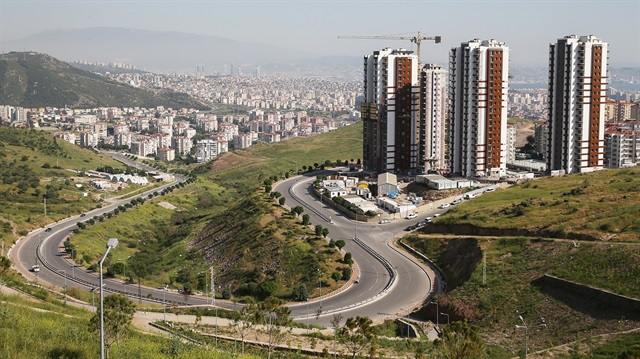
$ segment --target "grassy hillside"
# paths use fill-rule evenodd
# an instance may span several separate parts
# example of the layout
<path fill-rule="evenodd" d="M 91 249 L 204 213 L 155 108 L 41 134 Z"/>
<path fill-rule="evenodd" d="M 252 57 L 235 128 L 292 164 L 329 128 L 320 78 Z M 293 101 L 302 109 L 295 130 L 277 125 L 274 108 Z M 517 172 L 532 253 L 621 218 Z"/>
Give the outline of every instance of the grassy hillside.
<path fill-rule="evenodd" d="M 99 194 L 88 185 L 88 178 L 80 176 L 77 171 L 93 170 L 104 165 L 125 169 L 119 163 L 106 156 L 76 146 L 55 138 L 51 134 L 41 131 L 29 130 L 0 127 L 0 236 L 4 239 L 11 241 L 33 229 L 96 207 L 99 203 Z M 44 196 L 47 196 L 47 216 L 44 215 Z M 86 191 L 90 196 L 82 196 Z M 80 189 L 77 185 L 83 185 Z"/>
<path fill-rule="evenodd" d="M 205 105 L 182 93 L 177 93 L 169 91 L 155 92 L 140 89 L 121 83 L 109 80 L 99 75 L 73 67 L 50 56 L 43 54 L 26 52 L 24 53 L 12 53 L 0 55 L 0 104 L 27 107 L 43 107 L 47 106 L 79 108 L 89 108 L 102 106 L 139 107 L 150 107 L 163 106 L 177 108 L 191 107 L 203 109 L 208 109 Z"/>
<path fill-rule="evenodd" d="M 505 189 L 486 194 L 457 206 L 435 222 L 443 224 L 468 224 L 480 227 L 508 229 L 512 228 L 561 234 L 566 233 L 575 233 L 605 240 L 620 241 L 637 241 L 640 235 L 640 190 L 640 167 L 626 169 L 611 169 L 583 175 L 570 175 L 558 178 L 547 178 L 530 181 Z"/>
<path fill-rule="evenodd" d="M 88 323 L 93 314 L 86 311 L 68 306 L 55 299 L 50 302 L 38 301 L 30 301 L 22 297 L 0 294 L 0 357 L 5 358 L 95 358 L 100 356 L 99 333 L 90 331 Z M 122 358 L 224 358 L 239 357 L 228 352 L 213 350 L 184 343 L 178 339 L 170 339 L 154 335 L 144 334 L 134 330 L 122 340 L 119 345 L 114 345 L 109 352 L 109 357 L 113 359 Z M 249 354 L 240 358 L 255 358 Z"/>
<path fill-rule="evenodd" d="M 358 159 L 361 146 L 361 125 L 357 124 L 329 133 L 305 139 L 297 139 L 269 145 L 259 145 L 246 150 L 225 154 L 210 164 L 197 169 L 198 179 L 193 183 L 177 189 L 165 196 L 148 201 L 142 206 L 119 214 L 112 219 L 92 225 L 72 238 L 72 243 L 79 244 L 77 251 L 78 259 L 87 266 L 94 262 L 102 252 L 107 239 L 115 236 L 125 243 L 113 251 L 112 263 L 126 263 L 125 275 L 141 276 L 144 282 L 155 285 L 168 283 L 180 288 L 187 281 L 196 292 L 205 289 L 204 271 L 213 264 L 219 272 L 218 281 L 224 288 L 228 286 L 238 296 L 248 294 L 260 296 L 260 285 L 267 282 L 275 282 L 280 296 L 288 299 L 295 286 L 304 282 L 310 294 L 318 294 L 318 276 L 311 275 L 320 269 L 324 273 L 322 285 L 324 291 L 339 284 L 332 276 L 346 266 L 338 262 L 339 256 L 335 249 L 327 248 L 324 240 L 316 238 L 313 227 L 303 228 L 300 224 L 300 218 L 293 218 L 263 192 L 262 181 L 273 176 L 282 177 L 286 172 L 330 161 Z M 159 205 L 162 201 L 177 207 L 172 210 Z M 300 272 L 301 267 L 309 269 Z"/>
<path fill-rule="evenodd" d="M 640 297 L 640 283 L 638 269 L 640 265 L 640 247 L 621 244 L 610 245 L 582 242 L 577 247 L 572 242 L 510 237 L 496 238 L 485 237 L 481 238 L 466 237 L 454 240 L 468 242 L 466 247 L 474 246 L 486 251 L 486 284 L 483 285 L 483 270 L 481 261 L 471 266 L 469 279 L 437 299 L 440 311 L 449 314 L 451 320 L 460 320 L 464 318 L 481 327 L 486 342 L 518 352 L 523 348 L 524 333 L 514 327 L 520 314 L 532 327 L 545 321 L 547 328 L 530 328 L 529 345 L 531 352 L 581 339 L 586 339 L 600 334 L 616 332 L 638 327 L 639 322 L 625 318 L 619 308 L 587 301 L 583 298 L 556 299 L 559 294 L 542 290 L 532 282 L 547 273 L 628 295 Z M 446 237 L 417 235 L 405 238 L 408 243 L 434 260 L 440 267 L 446 267 L 451 263 L 446 254 L 454 238 Z M 451 268 L 445 272 L 446 281 L 451 281 L 451 273 L 461 272 L 461 268 Z"/>

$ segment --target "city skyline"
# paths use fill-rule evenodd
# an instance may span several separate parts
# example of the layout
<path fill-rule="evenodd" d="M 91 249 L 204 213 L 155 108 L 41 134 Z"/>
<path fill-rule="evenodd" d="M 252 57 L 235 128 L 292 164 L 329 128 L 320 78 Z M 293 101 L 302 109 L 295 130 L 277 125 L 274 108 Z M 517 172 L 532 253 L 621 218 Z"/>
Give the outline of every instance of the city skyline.
<path fill-rule="evenodd" d="M 529 67 L 546 67 L 549 44 L 568 35 L 592 35 L 607 39 L 610 44 L 611 67 L 640 67 L 640 2 L 627 0 L 578 2 L 574 1 L 370 1 L 218 1 L 195 0 L 185 1 L 162 0 L 113 1 L 93 0 L 77 1 L 35 1 L 0 0 L 0 43 L 16 42 L 30 35 L 53 30 L 104 27 L 116 27 L 140 30 L 174 32 L 221 37 L 237 41 L 269 45 L 294 50 L 303 57 L 340 56 L 361 56 L 377 49 L 388 47 L 415 50 L 415 45 L 407 41 L 338 39 L 337 35 L 373 35 L 414 34 L 418 31 L 427 36 L 442 36 L 442 44 L 423 43 L 422 63 L 446 64 L 449 50 L 462 42 L 476 39 L 499 39 L 512 49 L 512 66 Z"/>

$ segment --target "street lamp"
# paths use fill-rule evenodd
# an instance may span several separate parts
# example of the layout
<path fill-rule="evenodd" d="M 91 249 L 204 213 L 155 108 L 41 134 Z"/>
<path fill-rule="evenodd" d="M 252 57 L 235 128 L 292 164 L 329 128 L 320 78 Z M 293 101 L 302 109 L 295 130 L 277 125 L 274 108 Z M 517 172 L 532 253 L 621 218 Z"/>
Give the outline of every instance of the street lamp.
<path fill-rule="evenodd" d="M 446 316 L 447 320 L 447 324 L 448 324 L 450 323 L 449 318 L 449 314 L 445 313 L 439 313 L 442 315 Z"/>
<path fill-rule="evenodd" d="M 529 327 L 525 322 L 522 316 L 521 315 L 518 317 L 522 323 L 522 325 L 515 325 L 515 328 L 520 329 L 525 329 L 525 359 L 527 358 L 528 352 L 528 329 Z M 543 323 L 536 325 L 538 327 L 546 327 L 546 323 L 544 323 L 544 318 L 542 318 Z"/>
<path fill-rule="evenodd" d="M 110 238 L 107 243 L 107 249 L 103 257 L 99 263 L 100 277 L 100 330 L 100 343 L 101 359 L 105 359 L 104 342 L 104 316 L 103 293 L 103 263 L 107 256 L 110 250 L 116 247 L 118 243 L 118 238 Z"/>

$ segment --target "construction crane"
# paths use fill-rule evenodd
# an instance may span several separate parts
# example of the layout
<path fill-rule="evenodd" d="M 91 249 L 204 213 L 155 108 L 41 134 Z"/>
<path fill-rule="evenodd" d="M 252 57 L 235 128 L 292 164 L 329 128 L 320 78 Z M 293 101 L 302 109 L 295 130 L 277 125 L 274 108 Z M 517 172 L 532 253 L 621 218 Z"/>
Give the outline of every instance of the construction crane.
<path fill-rule="evenodd" d="M 418 31 L 416 36 L 410 35 L 405 36 L 397 35 L 391 35 L 369 36 L 354 36 L 338 35 L 338 38 L 353 39 L 367 39 L 398 40 L 408 40 L 416 44 L 417 54 L 419 65 L 421 64 L 421 42 L 424 40 L 434 40 L 436 44 L 441 42 L 441 36 L 436 36 L 432 37 L 422 36 Z"/>

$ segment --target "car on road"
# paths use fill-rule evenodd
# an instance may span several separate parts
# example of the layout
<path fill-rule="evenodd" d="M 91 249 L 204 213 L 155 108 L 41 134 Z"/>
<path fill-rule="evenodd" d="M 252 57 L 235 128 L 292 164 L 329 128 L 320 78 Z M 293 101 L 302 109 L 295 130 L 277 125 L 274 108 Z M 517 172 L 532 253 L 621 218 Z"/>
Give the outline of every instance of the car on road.
<path fill-rule="evenodd" d="M 47 228 L 46 227 L 45 232 L 50 232 L 53 230 L 51 228 Z"/>
<path fill-rule="evenodd" d="M 442 204 L 437 208 L 444 209 L 450 207 L 450 204 L 448 203 L 444 203 Z"/>
<path fill-rule="evenodd" d="M 451 205 L 456 205 L 462 203 L 462 200 L 461 199 L 458 199 L 454 200 L 452 203 L 451 201 Z"/>
<path fill-rule="evenodd" d="M 80 217 L 85 217 L 86 215 L 86 213 L 82 213 L 81 215 L 80 213 Z"/>
<path fill-rule="evenodd" d="M 474 198 L 477 195 L 473 193 L 467 193 L 466 195 L 465 193 L 464 199 L 468 199 L 466 200 Z"/>
<path fill-rule="evenodd" d="M 407 215 L 406 219 L 408 219 L 408 220 L 417 218 L 417 214 L 416 213 L 412 213 L 408 215 Z"/>
<path fill-rule="evenodd" d="M 379 221 L 379 224 L 386 224 L 391 222 L 391 220 L 387 219 L 383 219 Z"/>
<path fill-rule="evenodd" d="M 409 225 L 411 226 L 407 226 L 404 230 L 405 231 L 411 231 L 415 229 L 417 227 L 414 225 Z"/>
<path fill-rule="evenodd" d="M 39 272 L 40 270 L 40 269 L 39 265 L 35 264 L 37 265 L 33 265 L 31 268 L 31 271 L 35 273 Z"/>
<path fill-rule="evenodd" d="M 489 187 L 483 192 L 490 192 L 495 191 L 496 188 L 494 187 Z"/>
<path fill-rule="evenodd" d="M 435 218 L 436 218 L 442 215 L 440 213 L 436 213 L 432 216 Z"/>

